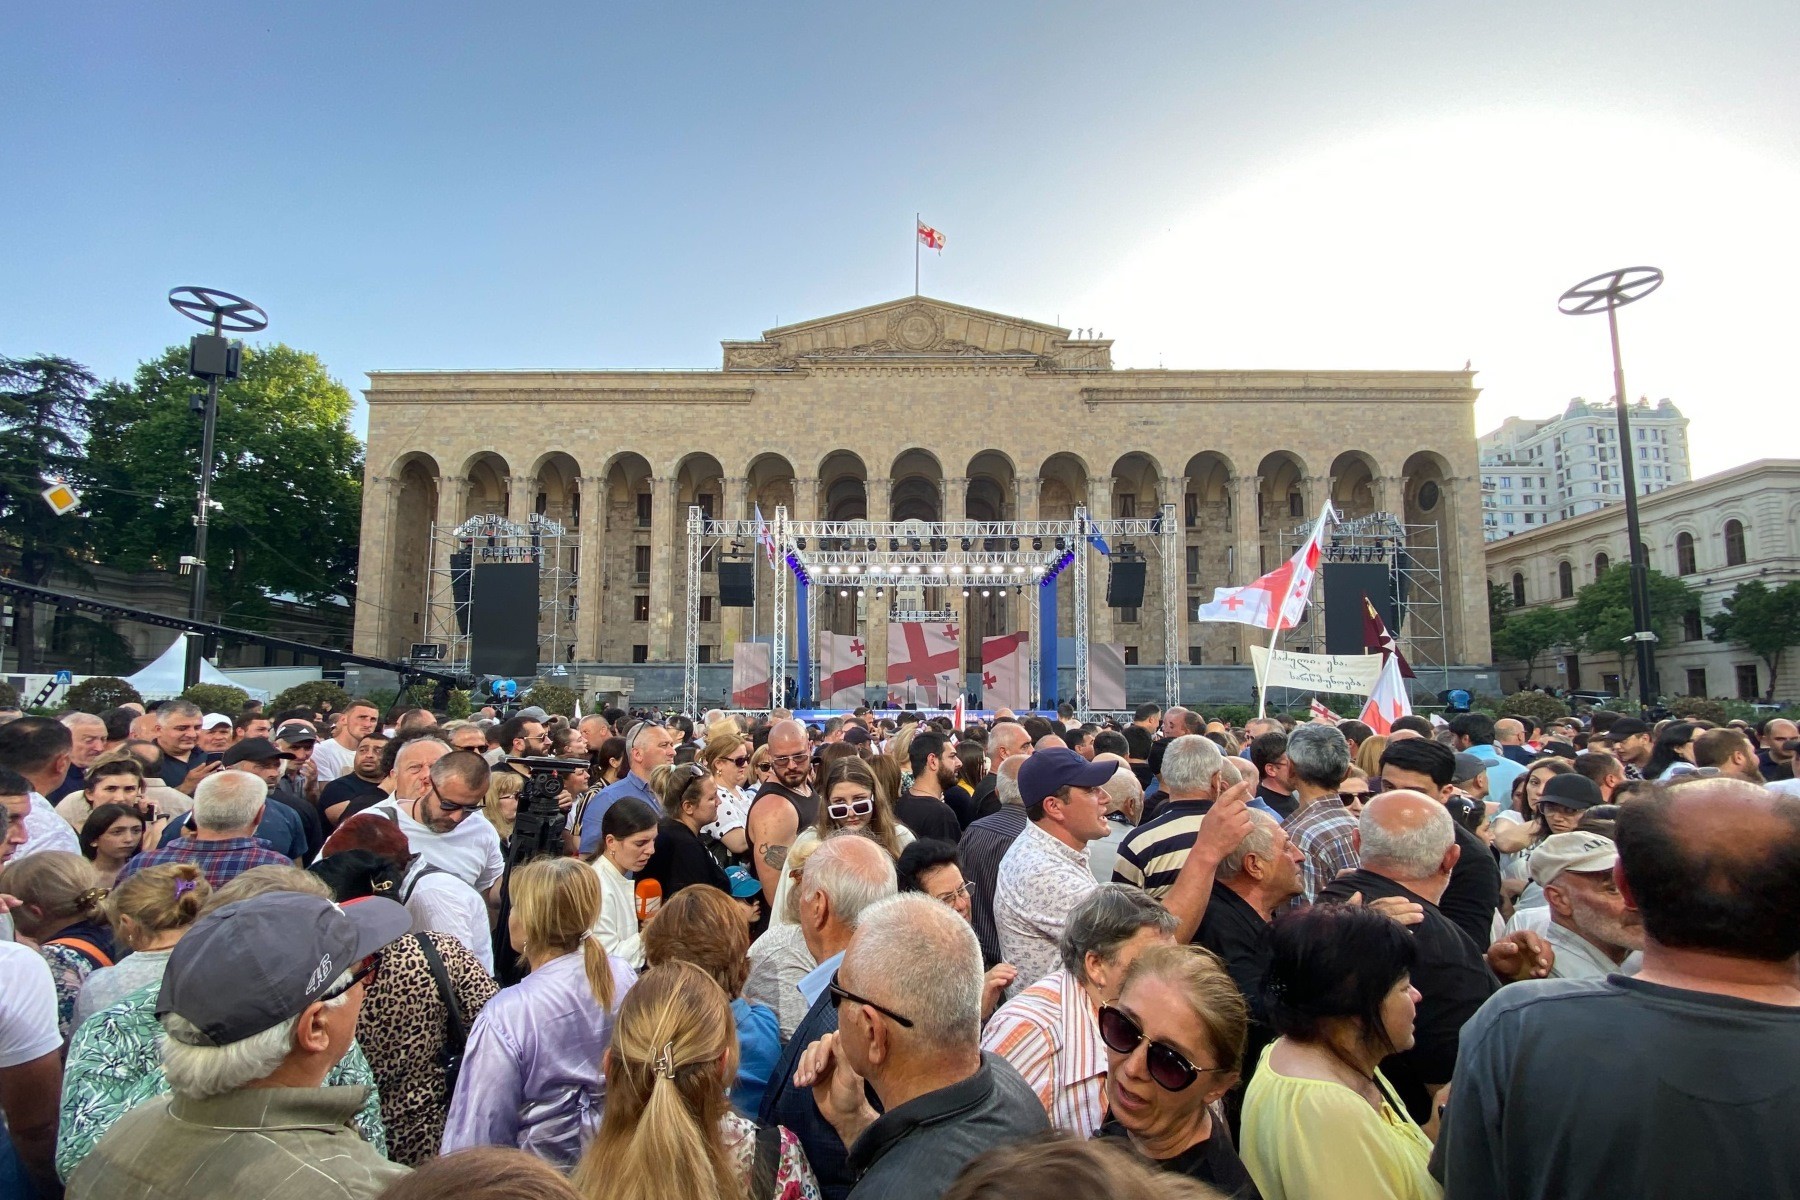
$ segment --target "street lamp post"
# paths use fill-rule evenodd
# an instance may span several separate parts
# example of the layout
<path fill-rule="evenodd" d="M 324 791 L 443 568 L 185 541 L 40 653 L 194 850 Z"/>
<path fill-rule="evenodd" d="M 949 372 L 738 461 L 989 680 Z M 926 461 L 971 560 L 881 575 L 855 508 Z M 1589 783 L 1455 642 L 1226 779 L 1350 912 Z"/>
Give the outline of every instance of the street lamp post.
<path fill-rule="evenodd" d="M 206 560 L 211 485 L 220 381 L 238 378 L 242 343 L 228 341 L 225 332 L 252 332 L 267 328 L 267 314 L 255 304 L 231 294 L 208 288 L 185 286 L 170 291 L 169 304 L 184 315 L 212 329 L 208 334 L 195 335 L 190 342 L 189 373 L 208 382 L 206 393 L 193 395 L 194 412 L 204 415 L 193 554 L 180 559 L 181 570 L 192 575 L 189 618 L 203 621 L 207 579 Z M 184 687 L 191 687 L 199 681 L 204 642 L 189 638 Z"/>
<path fill-rule="evenodd" d="M 1647 560 L 1641 537 L 1634 459 L 1616 313 L 1618 308 L 1647 296 L 1661 286 L 1664 278 L 1660 269 L 1640 266 L 1619 269 L 1594 276 L 1571 287 L 1559 299 L 1559 312 L 1573 316 L 1587 315 L 1604 310 L 1608 318 L 1613 367 L 1616 413 L 1620 447 L 1620 469 L 1629 538 L 1630 592 L 1634 627 L 1633 640 L 1640 706 L 1647 711 L 1655 701 L 1655 634 L 1651 627 Z"/>

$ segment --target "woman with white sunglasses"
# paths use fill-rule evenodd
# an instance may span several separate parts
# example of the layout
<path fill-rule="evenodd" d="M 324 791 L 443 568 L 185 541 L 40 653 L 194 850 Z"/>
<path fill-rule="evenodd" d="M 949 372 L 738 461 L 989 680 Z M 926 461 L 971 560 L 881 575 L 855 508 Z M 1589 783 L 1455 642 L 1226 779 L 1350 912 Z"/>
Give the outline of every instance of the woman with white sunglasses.
<path fill-rule="evenodd" d="M 815 825 L 800 834 L 789 853 L 798 852 L 801 846 L 818 842 L 836 832 L 846 830 L 859 832 L 880 844 L 895 858 L 913 841 L 913 833 L 895 820 L 886 792 L 869 766 L 860 757 L 848 756 L 834 760 L 827 769 L 819 789 L 823 798 Z M 794 885 L 791 875 L 784 874 L 772 902 L 771 926 L 787 921 L 785 899 L 787 893 Z"/>

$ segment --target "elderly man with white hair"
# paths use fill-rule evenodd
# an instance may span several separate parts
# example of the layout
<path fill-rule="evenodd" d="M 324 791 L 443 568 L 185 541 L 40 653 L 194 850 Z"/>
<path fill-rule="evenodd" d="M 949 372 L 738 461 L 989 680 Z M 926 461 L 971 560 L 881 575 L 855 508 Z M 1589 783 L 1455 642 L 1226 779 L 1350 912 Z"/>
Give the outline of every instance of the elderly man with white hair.
<path fill-rule="evenodd" d="M 1112 778 L 1101 786 L 1107 797 L 1105 811 L 1109 831 L 1106 836 L 1088 844 L 1090 869 L 1098 881 L 1110 882 L 1119 846 L 1141 820 L 1144 804 L 1144 789 L 1127 762 L 1113 754 L 1095 755 L 1095 761 L 1116 761 L 1117 768 Z"/>
<path fill-rule="evenodd" d="M 1555 956 L 1540 936 L 1526 930 L 1497 941 L 1484 958 L 1482 950 L 1437 907 L 1460 854 L 1450 813 L 1440 801 L 1417 791 L 1390 791 L 1369 802 L 1360 815 L 1356 839 L 1362 867 L 1327 884 L 1319 891 L 1318 901 L 1360 903 L 1393 897 L 1418 906 L 1423 917 L 1412 929 L 1417 954 L 1411 980 L 1423 997 L 1418 1003 L 1413 1047 L 1385 1059 L 1380 1066 L 1416 1122 L 1429 1123 L 1433 1096 L 1451 1080 L 1461 1028 L 1501 985 L 1496 970 L 1508 978 L 1542 978 L 1548 974 Z"/>
<path fill-rule="evenodd" d="M 70 764 L 62 782 L 45 796 L 52 806 L 84 787 L 85 772 L 105 750 L 107 741 L 106 723 L 100 717 L 84 712 L 72 712 L 59 719 L 71 734 Z"/>
<path fill-rule="evenodd" d="M 983 961 L 973 930 L 951 909 L 925 896 L 905 895 L 884 900 L 867 910 L 836 972 L 829 993 L 837 1008 L 839 1029 L 807 1046 L 795 1074 L 795 1084 L 811 1087 L 822 1113 L 848 1147 L 855 1200 L 931 1200 L 944 1194 L 966 1163 L 986 1150 L 1039 1136 L 1049 1128 L 1043 1104 L 1011 1065 L 979 1046 Z M 869 1102 L 865 1089 L 871 1087 L 883 1106 L 879 1114 Z"/>
<path fill-rule="evenodd" d="M 203 779 L 195 789 L 190 828 L 184 835 L 155 850 L 136 855 L 124 865 L 117 880 L 118 885 L 146 868 L 173 863 L 191 863 L 200 869 L 215 890 L 249 869 L 264 865 L 290 865 L 291 859 L 270 849 L 256 834 L 264 813 L 268 787 L 261 778 L 247 772 L 231 770 Z"/>

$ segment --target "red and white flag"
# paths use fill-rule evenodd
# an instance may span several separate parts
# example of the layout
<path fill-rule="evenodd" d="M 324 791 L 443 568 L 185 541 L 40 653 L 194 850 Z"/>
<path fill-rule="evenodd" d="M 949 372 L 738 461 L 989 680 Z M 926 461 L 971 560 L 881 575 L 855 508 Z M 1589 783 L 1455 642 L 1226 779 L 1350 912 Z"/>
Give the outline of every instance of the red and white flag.
<path fill-rule="evenodd" d="M 760 512 L 760 503 L 754 506 L 754 525 L 756 532 L 756 540 L 764 549 L 771 570 L 776 566 L 776 546 L 770 524 Z"/>
<path fill-rule="evenodd" d="M 1290 629 L 1298 624 L 1304 612 L 1320 559 L 1320 545 L 1327 520 L 1336 516 L 1328 501 L 1322 509 L 1307 541 L 1280 567 L 1241 587 L 1215 589 L 1213 601 L 1199 607 L 1197 620 L 1241 623 L 1268 629 Z"/>
<path fill-rule="evenodd" d="M 771 693 L 771 648 L 769 644 L 740 641 L 733 646 L 732 701 L 733 708 L 748 709 L 769 709 Z"/>
<path fill-rule="evenodd" d="M 917 221 L 917 233 L 919 241 L 925 247 L 941 252 L 945 245 L 945 236 L 941 231 L 926 225 L 921 221 Z"/>
<path fill-rule="evenodd" d="M 819 706 L 826 708 L 854 708 L 864 702 L 866 677 L 866 642 L 860 635 L 825 632 L 820 635 L 820 659 Z"/>
<path fill-rule="evenodd" d="M 943 681 L 955 679 L 959 655 L 958 628 L 955 624 L 915 622 L 889 622 L 887 684 L 891 701 L 928 705 L 947 703 L 951 697 L 943 692 Z"/>
<path fill-rule="evenodd" d="M 1005 707 L 1020 711 L 1029 705 L 1029 632 L 1021 631 L 983 639 L 981 650 L 982 690 L 984 707 L 994 711 Z"/>
<path fill-rule="evenodd" d="M 953 730 L 959 733 L 966 727 L 966 704 L 965 697 L 959 694 L 952 709 Z"/>
<path fill-rule="evenodd" d="M 1339 723 L 1344 719 L 1330 709 L 1315 696 L 1311 701 L 1310 710 L 1313 717 L 1333 723 Z"/>
<path fill-rule="evenodd" d="M 1381 673 L 1360 717 L 1378 736 L 1391 733 L 1394 721 L 1413 712 L 1409 694 L 1399 668 L 1399 655 L 1388 655 L 1385 661 Z"/>

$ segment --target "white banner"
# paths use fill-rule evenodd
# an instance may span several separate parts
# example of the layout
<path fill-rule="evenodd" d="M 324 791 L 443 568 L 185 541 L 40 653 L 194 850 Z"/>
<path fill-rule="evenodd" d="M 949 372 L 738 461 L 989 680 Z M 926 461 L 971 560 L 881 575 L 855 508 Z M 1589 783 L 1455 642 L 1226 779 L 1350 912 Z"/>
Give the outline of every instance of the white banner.
<path fill-rule="evenodd" d="M 1364 655 L 1311 655 L 1276 650 L 1272 656 L 1266 646 L 1251 646 L 1253 663 L 1262 686 L 1288 688 L 1319 693 L 1333 693 L 1367 697 L 1372 692 L 1382 669 L 1383 655 L 1379 653 Z"/>
<path fill-rule="evenodd" d="M 1119 643 L 1089 643 L 1089 708 L 1096 711 L 1120 711 L 1126 708 L 1125 666 L 1124 647 Z"/>

